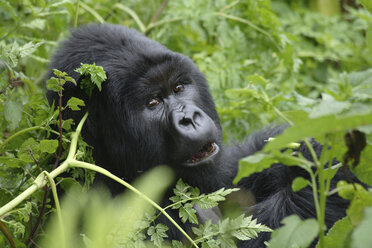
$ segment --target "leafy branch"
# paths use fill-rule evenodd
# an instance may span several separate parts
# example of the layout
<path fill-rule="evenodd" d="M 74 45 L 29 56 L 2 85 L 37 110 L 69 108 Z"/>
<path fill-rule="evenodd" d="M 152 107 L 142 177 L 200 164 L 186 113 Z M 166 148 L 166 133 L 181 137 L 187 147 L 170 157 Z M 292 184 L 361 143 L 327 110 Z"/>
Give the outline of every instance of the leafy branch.
<path fill-rule="evenodd" d="M 78 138 L 81 132 L 83 124 L 87 118 L 88 114 L 86 113 L 79 123 L 73 135 L 70 147 L 67 158 L 60 166 L 55 169 L 50 173 L 44 171 L 37 176 L 32 185 L 19 195 L 7 204 L 0 208 L 0 217 L 4 217 L 7 213 L 33 194 L 36 190 L 40 189 L 46 185 L 48 181 L 52 187 L 53 193 L 55 197 L 56 207 L 58 204 L 57 211 L 59 217 L 61 222 L 61 210 L 59 209 L 58 198 L 56 195 L 56 191 L 53 190 L 54 179 L 69 168 L 76 167 L 89 169 L 100 173 L 114 180 L 123 185 L 132 191 L 140 197 L 149 203 L 157 209 L 168 218 L 193 245 L 197 247 L 196 243 L 192 239 L 165 211 L 165 210 L 152 200 L 134 187 L 118 177 L 114 175 L 108 171 L 98 166 L 81 161 L 75 160 Z M 62 221 L 60 224 L 62 227 Z"/>

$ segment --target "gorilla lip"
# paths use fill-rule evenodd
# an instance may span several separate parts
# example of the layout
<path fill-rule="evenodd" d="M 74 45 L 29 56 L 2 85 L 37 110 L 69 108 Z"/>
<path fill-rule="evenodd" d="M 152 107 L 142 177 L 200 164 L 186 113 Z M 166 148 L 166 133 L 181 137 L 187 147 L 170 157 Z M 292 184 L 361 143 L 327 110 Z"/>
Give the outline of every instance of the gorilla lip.
<path fill-rule="evenodd" d="M 204 160 L 208 158 L 217 153 L 219 149 L 217 144 L 214 142 L 209 142 L 202 147 L 201 150 L 194 154 L 191 158 L 186 161 L 186 164 L 195 164 Z"/>

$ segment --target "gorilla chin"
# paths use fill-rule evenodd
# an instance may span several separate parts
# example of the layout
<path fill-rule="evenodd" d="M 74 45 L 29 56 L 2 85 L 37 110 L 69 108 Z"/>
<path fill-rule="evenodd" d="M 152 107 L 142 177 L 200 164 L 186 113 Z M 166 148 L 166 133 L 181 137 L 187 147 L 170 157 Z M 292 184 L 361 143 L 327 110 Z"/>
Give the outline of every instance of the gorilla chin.
<path fill-rule="evenodd" d="M 188 167 L 192 167 L 204 165 L 209 164 L 213 164 L 217 154 L 219 154 L 220 150 L 219 146 L 214 142 L 209 142 L 203 146 L 201 150 L 200 150 L 196 153 L 189 159 L 181 165 Z"/>

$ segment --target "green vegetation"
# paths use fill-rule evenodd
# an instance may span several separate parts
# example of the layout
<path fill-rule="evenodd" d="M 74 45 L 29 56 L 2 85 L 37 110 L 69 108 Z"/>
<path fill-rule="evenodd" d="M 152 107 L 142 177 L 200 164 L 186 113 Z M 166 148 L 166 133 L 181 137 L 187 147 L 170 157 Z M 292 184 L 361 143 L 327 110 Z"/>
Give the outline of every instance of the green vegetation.
<path fill-rule="evenodd" d="M 371 244 L 372 212 L 372 192 L 359 185 L 341 181 L 336 189 L 330 191 L 330 181 L 338 170 L 351 170 L 363 183 L 372 186 L 372 7 L 371 0 L 348 1 L 326 0 L 191 0 L 183 1 L 169 0 L 117 1 L 99 0 L 0 0 L 0 116 L 0 199 L 0 247 L 129 247 L 156 246 L 187 247 L 191 245 L 205 247 L 233 247 L 236 240 L 245 240 L 256 237 L 258 232 L 271 230 L 246 216 L 225 219 L 215 224 L 208 222 L 200 224 L 195 215 L 194 204 L 203 209 L 213 208 L 234 190 L 221 190 L 208 195 L 200 195 L 199 191 L 179 181 L 174 191 L 173 204 L 165 208 L 179 209 L 180 221 L 195 223 L 192 237 L 185 234 L 185 241 L 165 241 L 168 227 L 153 222 L 165 211 L 157 203 L 166 187 L 172 183 L 172 173 L 163 166 L 151 171 L 132 186 L 94 164 L 90 147 L 78 136 L 84 120 L 80 124 L 60 118 L 64 109 L 79 110 L 85 102 L 73 97 L 66 106 L 49 106 L 45 97 L 45 86 L 63 95 L 63 84 L 74 80 L 63 72 L 55 70 L 54 76 L 44 85 L 48 62 L 58 42 L 68 36 L 70 28 L 93 22 L 108 22 L 132 27 L 170 48 L 191 57 L 208 79 L 223 126 L 225 143 L 243 139 L 251 132 L 273 123 L 287 123 L 291 126 L 281 135 L 270 141 L 263 151 L 240 161 L 240 169 L 236 179 L 261 171 L 276 162 L 299 166 L 308 172 L 311 180 L 297 177 L 292 186 L 295 192 L 310 184 L 316 206 L 317 219 L 302 220 L 295 216 L 290 216 L 283 220 L 283 227 L 273 231 L 268 247 L 306 247 L 318 238 L 318 247 L 367 247 Z M 326 233 L 324 219 L 326 197 L 336 194 L 351 201 L 346 215 Z M 88 191 L 96 173 L 101 173 L 129 188 L 125 195 L 112 199 L 106 191 Z M 297 142 L 310 138 L 314 137 L 327 147 L 320 158 L 311 162 L 293 154 Z M 102 68 L 94 65 L 83 65 L 76 71 L 86 77 L 82 86 L 89 93 L 94 86 L 100 88 L 106 76 Z M 341 162 L 331 167 L 324 166 L 334 158 Z M 66 192 L 60 208 L 57 193 Z"/>

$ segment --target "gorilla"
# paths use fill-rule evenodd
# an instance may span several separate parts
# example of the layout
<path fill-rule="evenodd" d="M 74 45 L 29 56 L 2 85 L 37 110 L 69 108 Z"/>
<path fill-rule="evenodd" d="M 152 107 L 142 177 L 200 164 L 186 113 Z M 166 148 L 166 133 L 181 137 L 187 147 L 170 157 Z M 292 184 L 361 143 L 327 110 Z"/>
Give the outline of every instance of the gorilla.
<path fill-rule="evenodd" d="M 233 187 L 232 181 L 237 172 L 239 159 L 255 153 L 263 148 L 267 139 L 281 133 L 285 126 L 267 128 L 248 137 L 245 142 L 226 147 L 222 144 L 221 125 L 205 78 L 189 57 L 172 51 L 134 30 L 120 26 L 105 24 L 85 26 L 73 31 L 71 37 L 62 43 L 52 60 L 51 67 L 67 73 L 77 81 L 78 85 L 66 84 L 63 93 L 63 107 L 72 96 L 85 100 L 86 106 L 80 111 L 63 110 L 63 119 L 72 118 L 77 124 L 87 110 L 89 114 L 81 135 L 85 141 L 94 148 L 93 155 L 97 164 L 107 169 L 114 174 L 129 182 L 136 178 L 143 172 L 158 165 L 166 164 L 173 168 L 177 176 L 190 185 L 198 187 L 202 193 L 210 193 L 223 187 L 228 188 Z M 270 168 L 241 180 L 237 186 L 252 192 L 257 203 L 253 206 L 246 206 L 258 221 L 272 228 L 277 228 L 284 217 L 295 213 L 304 219 L 316 216 L 312 195 L 312 189 L 308 187 L 296 193 L 291 190 L 291 181 L 298 176 L 307 177 L 307 173 L 297 167 L 289 167 L 277 163 Z M 102 91 L 95 90 L 89 97 L 79 86 L 79 82 L 83 79 L 75 70 L 81 63 L 94 64 L 104 67 L 108 78 L 102 85 Z M 327 203 L 326 223 L 329 228 L 335 221 L 344 216 L 348 202 L 336 196 L 330 196 Z M 261 233 L 257 239 L 241 243 L 240 247 L 262 247 L 270 237 L 270 233 Z M 170 239 L 182 239 L 182 234 L 163 218 L 169 229 L 168 234 Z M 106 183 L 114 194 L 122 191 L 123 187 L 108 179 Z M 50 104 L 57 103 L 58 94 L 48 90 L 47 95 Z M 306 158 L 311 160 L 311 155 L 303 143 L 299 149 Z M 314 148 L 319 156 L 322 148 L 320 144 L 312 141 Z M 178 220 L 178 214 L 170 211 L 171 216 Z M 166 194 L 163 204 L 168 205 L 169 201 Z M 191 226 L 184 224 L 184 228 L 189 231 Z M 336 181 L 343 175 L 336 175 Z M 50 69 L 49 77 L 53 76 Z"/>

